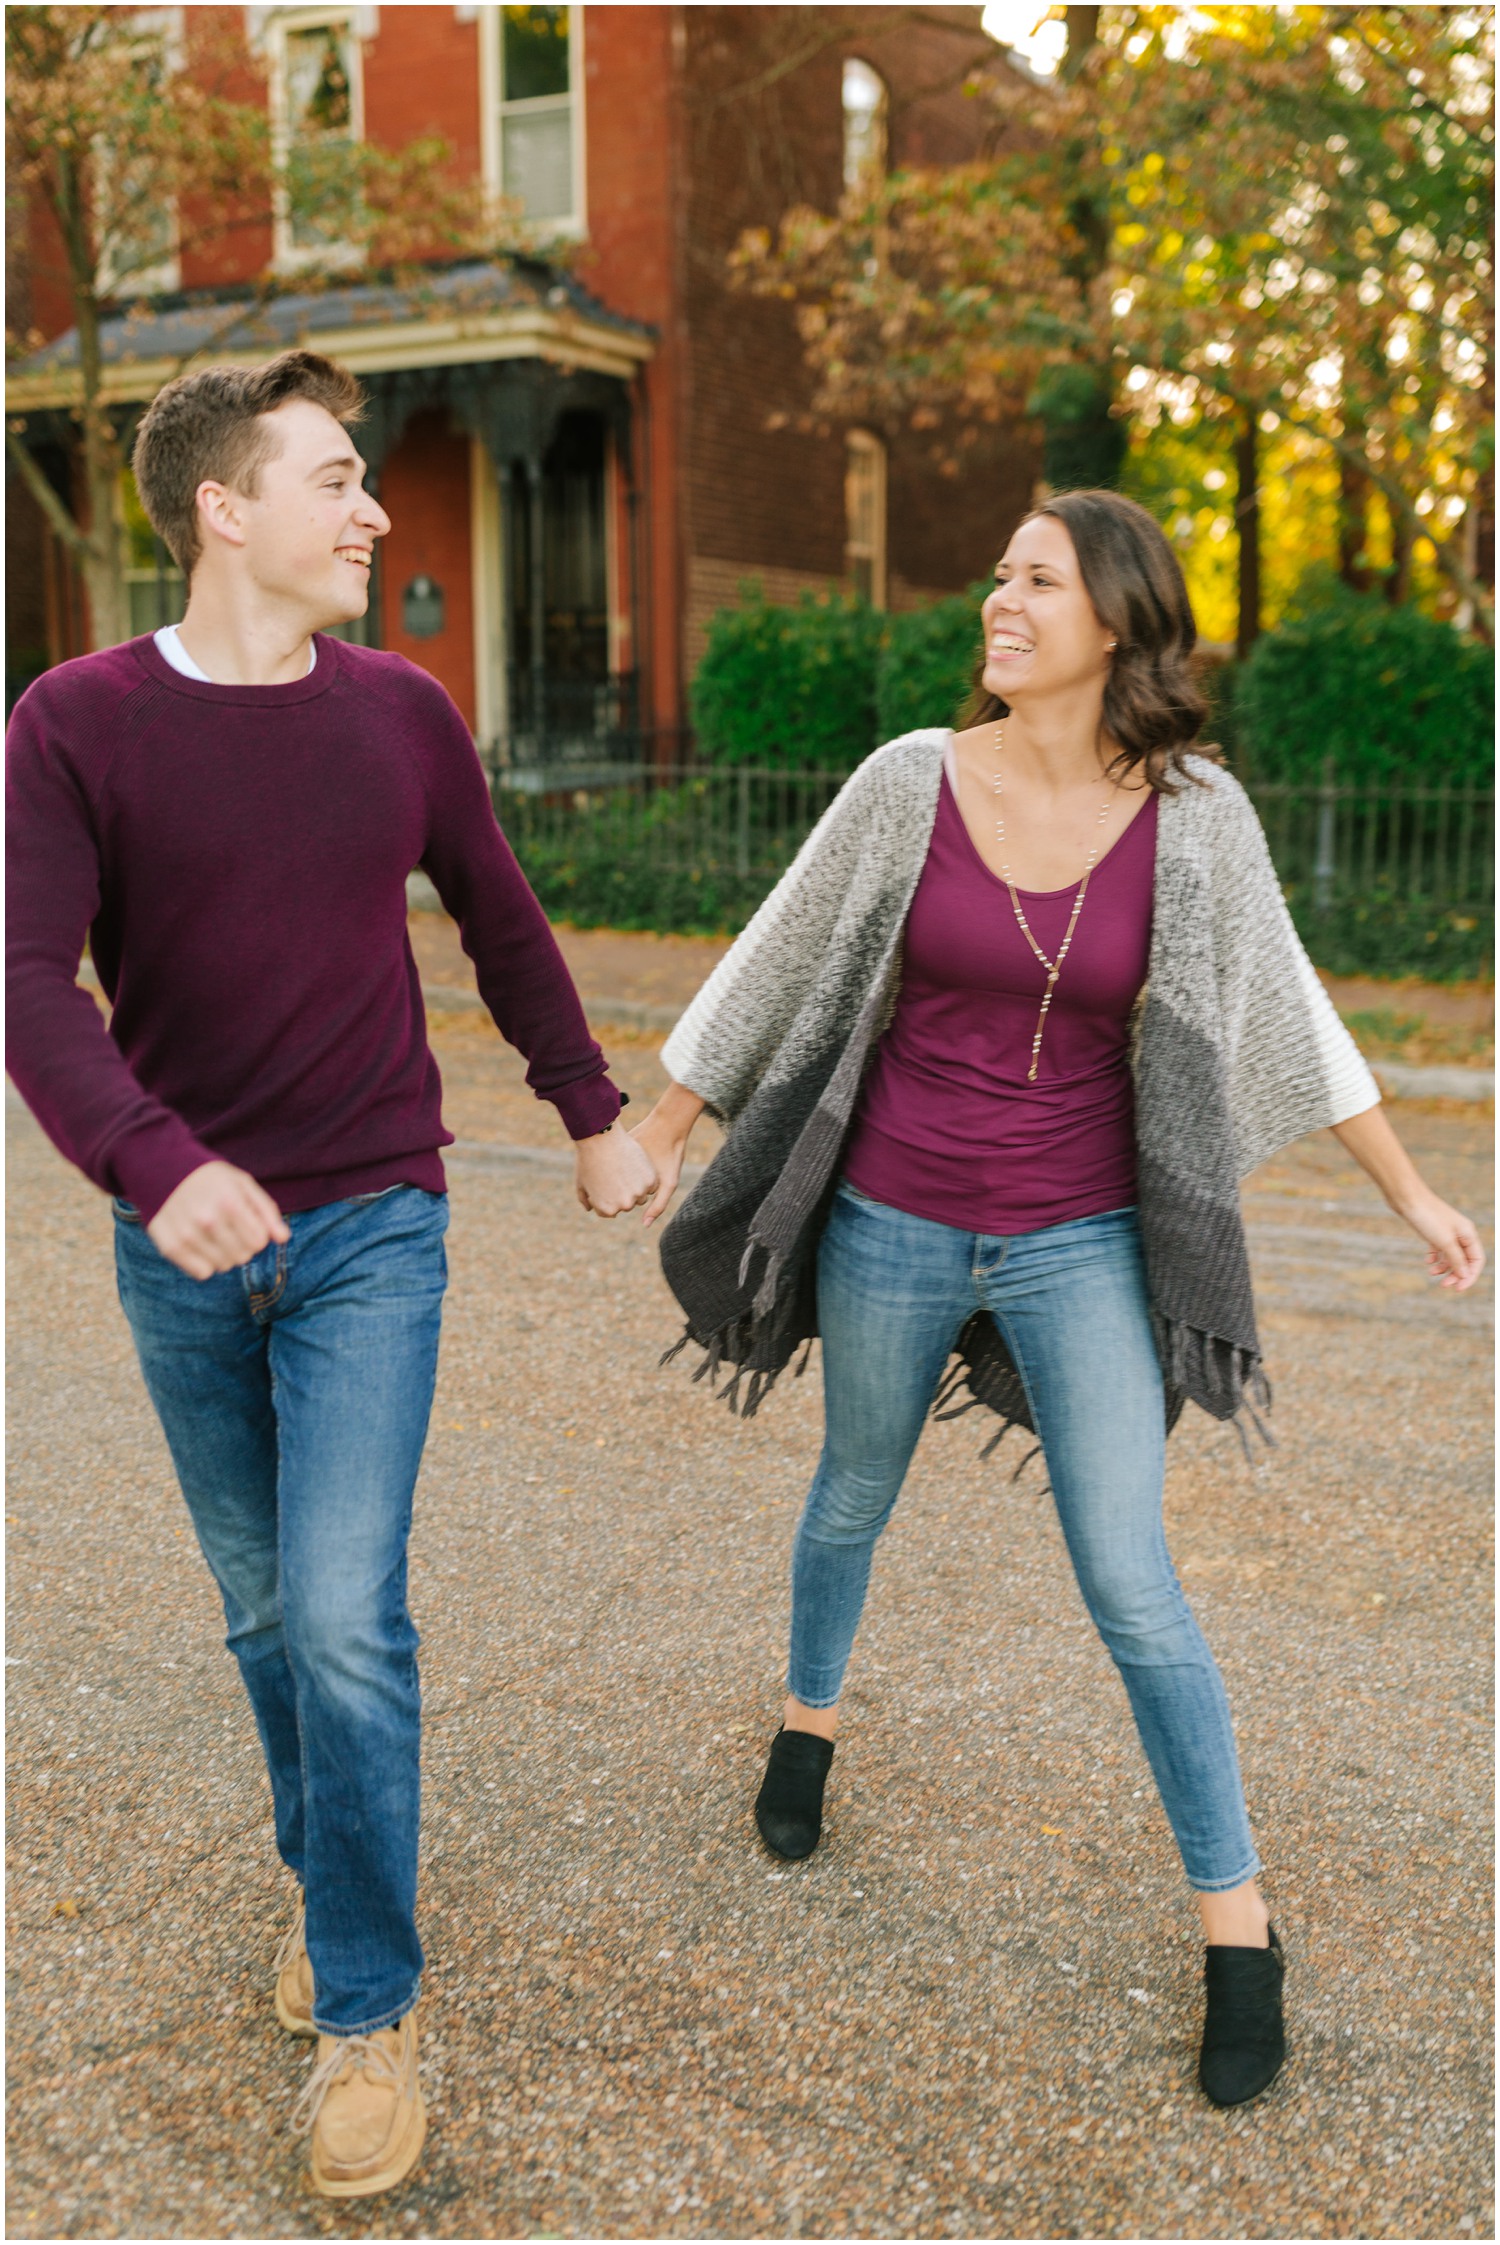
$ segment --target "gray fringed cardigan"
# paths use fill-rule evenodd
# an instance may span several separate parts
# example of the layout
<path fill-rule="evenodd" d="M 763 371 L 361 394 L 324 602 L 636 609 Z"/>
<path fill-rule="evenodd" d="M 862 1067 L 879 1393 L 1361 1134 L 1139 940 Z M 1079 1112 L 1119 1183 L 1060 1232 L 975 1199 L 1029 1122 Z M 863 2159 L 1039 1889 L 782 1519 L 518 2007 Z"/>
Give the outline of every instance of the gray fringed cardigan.
<path fill-rule="evenodd" d="M 896 1004 L 904 923 L 926 857 L 949 736 L 947 729 L 909 733 L 874 752 L 845 785 L 778 885 L 696 996 L 664 1046 L 663 1065 L 728 1126 L 725 1144 L 661 1237 L 662 1269 L 688 1320 L 685 1336 L 707 1351 L 698 1376 L 734 1366 L 727 1399 L 749 1416 L 799 1345 L 817 1334 L 815 1256 L 864 1075 Z M 1136 1012 L 1134 1050 L 1139 1221 L 1171 1424 L 1187 1399 L 1239 1427 L 1268 1405 L 1239 1206 L 1238 1180 L 1286 1143 L 1373 1107 L 1380 1094 L 1296 938 L 1257 818 L 1241 786 L 1215 763 L 1188 758 L 1195 780 L 1160 799 L 1148 982 Z M 993 1320 L 981 1311 L 964 1328 L 947 1397 L 961 1385 L 1009 1426 L 1032 1426 L 1022 1384 Z"/>

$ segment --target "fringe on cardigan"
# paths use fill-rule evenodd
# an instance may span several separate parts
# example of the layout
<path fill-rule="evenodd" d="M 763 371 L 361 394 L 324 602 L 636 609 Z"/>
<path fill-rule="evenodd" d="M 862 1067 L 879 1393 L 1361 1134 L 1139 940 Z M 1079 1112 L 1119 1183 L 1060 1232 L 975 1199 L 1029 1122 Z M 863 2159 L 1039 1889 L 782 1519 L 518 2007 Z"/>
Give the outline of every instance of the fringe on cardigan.
<path fill-rule="evenodd" d="M 707 1378 L 710 1390 L 736 1415 L 744 1419 L 754 1417 L 762 1400 L 774 1387 L 786 1367 L 750 1368 L 744 1360 L 749 1353 L 755 1321 L 753 1315 L 735 1318 L 712 1334 L 706 1344 L 697 1343 L 690 1324 L 659 1359 L 659 1370 L 677 1358 L 691 1343 L 702 1348 L 702 1358 L 690 1377 L 695 1385 Z M 799 1379 L 807 1368 L 814 1336 L 808 1338 L 792 1376 Z M 727 1361 L 736 1367 L 722 1392 L 718 1386 L 719 1375 Z"/>
<path fill-rule="evenodd" d="M 1158 1342 L 1169 1399 L 1169 1425 L 1175 1422 L 1191 1380 L 1197 1380 L 1196 1396 L 1211 1394 L 1220 1407 L 1211 1414 L 1233 1426 L 1248 1464 L 1258 1465 L 1251 1432 L 1266 1451 L 1277 1445 L 1266 1419 L 1274 1399 L 1258 1352 L 1176 1321 L 1157 1320 Z M 752 1368 L 748 1363 L 762 1318 L 754 1307 L 715 1330 L 700 1347 L 702 1356 L 691 1377 L 695 1385 L 703 1380 L 734 1416 L 750 1419 L 776 1384 L 785 1366 Z M 961 1355 L 946 1370 L 929 1411 L 933 1420 L 950 1421 L 976 1408 L 989 1409 L 1001 1422 L 979 1453 L 988 1462 L 1013 1430 L 1035 1433 L 1028 1423 L 974 1388 L 973 1366 Z M 689 1324 L 659 1359 L 659 1369 L 672 1362 L 697 1340 Z M 805 1374 L 815 1336 L 808 1337 L 792 1373 L 795 1379 Z M 1011 1476 L 1012 1484 L 1043 1448 L 1038 1439 L 1020 1460 Z M 727 1363 L 734 1368 L 722 1391 L 718 1380 Z"/>

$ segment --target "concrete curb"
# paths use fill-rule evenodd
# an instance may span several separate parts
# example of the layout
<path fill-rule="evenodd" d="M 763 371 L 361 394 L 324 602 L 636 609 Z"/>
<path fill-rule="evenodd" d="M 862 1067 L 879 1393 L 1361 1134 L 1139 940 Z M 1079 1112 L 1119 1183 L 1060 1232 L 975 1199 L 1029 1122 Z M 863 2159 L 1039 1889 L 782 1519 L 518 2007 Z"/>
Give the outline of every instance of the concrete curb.
<path fill-rule="evenodd" d="M 1495 1093 L 1495 1070 L 1473 1069 L 1455 1066 L 1436 1066 L 1422 1067 L 1394 1062 L 1371 1062 L 1371 1068 L 1383 1092 L 1391 1098 L 1431 1099 L 1440 1098 L 1474 1102 L 1493 1100 Z"/>

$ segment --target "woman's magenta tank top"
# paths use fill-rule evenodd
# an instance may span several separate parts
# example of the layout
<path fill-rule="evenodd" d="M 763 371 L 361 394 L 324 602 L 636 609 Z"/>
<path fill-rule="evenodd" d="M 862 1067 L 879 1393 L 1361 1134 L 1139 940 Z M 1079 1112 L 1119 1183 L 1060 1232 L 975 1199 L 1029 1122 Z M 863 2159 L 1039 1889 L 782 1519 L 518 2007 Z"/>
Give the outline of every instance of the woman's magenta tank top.
<path fill-rule="evenodd" d="M 906 923 L 903 976 L 897 1008 L 863 1088 L 843 1172 L 853 1188 L 897 1209 L 972 1232 L 993 1235 L 1025 1233 L 1133 1204 L 1137 1193 L 1133 1090 L 1129 1064 L 1129 1020 L 1148 971 L 1158 806 L 1154 796 L 1097 864 L 1049 1012 L 1035 1082 L 1025 1080 L 1047 976 L 1016 922 L 1009 891 L 978 854 L 945 774 L 931 842 Z M 1020 891 L 1026 919 L 1043 951 L 1055 959 L 1076 896 L 1076 887 L 1042 894 Z"/>

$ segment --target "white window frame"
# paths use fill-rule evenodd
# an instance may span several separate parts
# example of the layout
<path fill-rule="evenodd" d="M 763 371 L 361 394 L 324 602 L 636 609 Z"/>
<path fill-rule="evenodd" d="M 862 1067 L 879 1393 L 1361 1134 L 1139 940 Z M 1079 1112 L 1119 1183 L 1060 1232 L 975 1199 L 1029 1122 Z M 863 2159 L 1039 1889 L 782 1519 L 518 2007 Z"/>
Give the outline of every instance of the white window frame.
<path fill-rule="evenodd" d="M 255 28 L 267 62 L 273 158 L 276 176 L 273 192 L 273 262 L 279 271 L 290 272 L 317 267 L 353 266 L 361 260 L 357 244 L 341 243 L 298 245 L 293 239 L 290 200 L 283 178 L 290 147 L 290 121 L 288 113 L 287 46 L 289 34 L 340 27 L 346 32 L 350 56 L 350 141 L 355 144 L 365 137 L 363 70 L 363 44 L 372 31 L 370 9 L 351 5 L 311 5 L 257 10 Z"/>
<path fill-rule="evenodd" d="M 503 144 L 504 112 L 508 108 L 520 114 L 548 112 L 568 103 L 572 114 L 572 209 L 568 215 L 525 221 L 542 238 L 582 240 L 587 232 L 586 120 L 584 98 L 584 7 L 575 4 L 567 8 L 569 37 L 569 93 L 565 96 L 547 96 L 512 104 L 503 103 L 501 6 L 491 3 L 477 8 L 480 60 L 479 79 L 482 181 L 487 195 L 497 200 L 504 194 Z"/>
<path fill-rule="evenodd" d="M 169 203 L 171 250 L 154 265 L 140 267 L 122 276 L 112 265 L 106 252 L 99 259 L 98 284 L 101 293 L 126 299 L 174 292 L 181 287 L 181 232 L 176 196 Z M 131 9 L 134 28 L 141 33 L 160 32 L 168 73 L 182 70 L 185 51 L 185 10 L 181 5 Z M 113 167 L 108 144 L 95 144 L 101 205 L 107 198 L 107 183 Z"/>
<path fill-rule="evenodd" d="M 888 468 L 886 444 L 869 430 L 853 429 L 846 432 L 845 447 L 846 477 L 846 567 L 852 580 L 856 561 L 867 561 L 870 566 L 870 602 L 875 609 L 884 611 L 887 601 L 888 508 L 887 500 Z M 849 504 L 849 488 L 859 456 L 873 462 L 874 516 L 874 541 L 865 541 L 854 537 L 853 511 Z"/>

